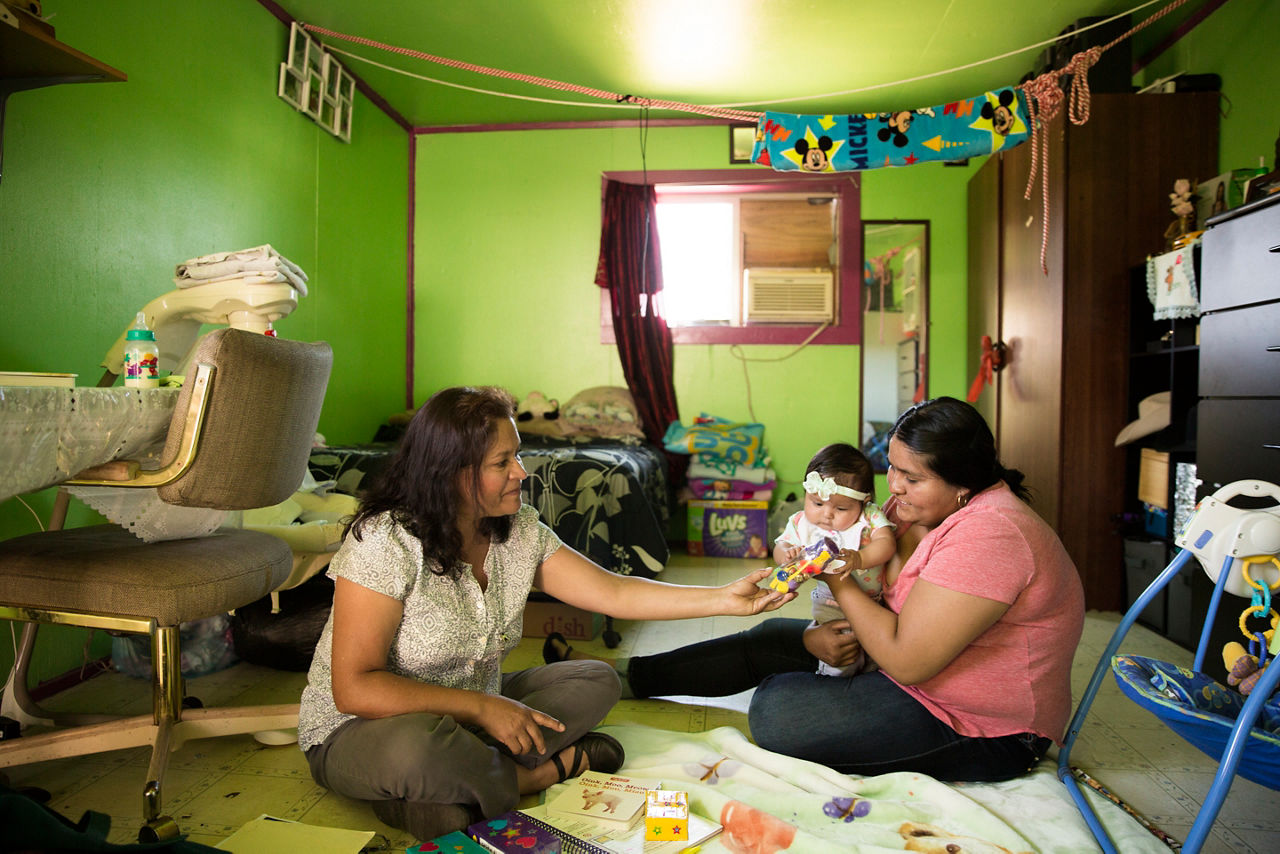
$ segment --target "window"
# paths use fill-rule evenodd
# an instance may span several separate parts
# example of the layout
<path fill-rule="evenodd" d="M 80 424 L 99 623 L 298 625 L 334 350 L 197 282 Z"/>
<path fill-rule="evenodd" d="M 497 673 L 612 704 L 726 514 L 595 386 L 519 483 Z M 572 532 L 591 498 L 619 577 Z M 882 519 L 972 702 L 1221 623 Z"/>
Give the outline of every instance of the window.
<path fill-rule="evenodd" d="M 682 186 L 674 189 L 658 188 L 657 214 L 663 270 L 665 316 L 672 327 L 709 325 L 742 326 L 762 322 L 828 322 L 834 318 L 832 292 L 839 242 L 838 201 L 832 193 L 798 195 L 783 193 L 688 193 Z"/>
<path fill-rule="evenodd" d="M 826 316 L 831 325 L 812 341 L 817 344 L 850 344 L 860 342 L 859 282 L 860 235 L 857 188 L 851 179 L 803 175 L 756 174 L 745 170 L 712 170 L 703 172 L 649 172 L 646 178 L 656 186 L 664 288 L 661 300 L 676 343 L 717 343 L 798 344 L 810 337 Z M 614 341 L 607 292 L 602 292 L 602 342 Z M 641 182 L 644 173 L 606 173 L 606 179 Z"/>

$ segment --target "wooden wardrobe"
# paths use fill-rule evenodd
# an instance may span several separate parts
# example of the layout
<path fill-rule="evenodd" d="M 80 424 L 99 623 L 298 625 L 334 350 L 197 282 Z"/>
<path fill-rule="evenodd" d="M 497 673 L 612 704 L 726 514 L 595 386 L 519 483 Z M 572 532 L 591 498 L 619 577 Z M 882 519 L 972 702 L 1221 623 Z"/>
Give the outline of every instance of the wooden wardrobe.
<path fill-rule="evenodd" d="M 1164 231 L 1174 219 L 1168 198 L 1178 177 L 1200 182 L 1218 174 L 1218 93 L 1094 94 L 1088 123 L 1075 127 L 1061 113 L 1047 128 L 1049 145 L 1047 274 L 1041 271 L 1042 201 L 1039 174 L 1030 199 L 1023 199 L 1033 155 L 1031 143 L 991 156 L 968 184 L 969 375 L 977 374 L 983 334 L 1007 346 L 1006 364 L 977 402 L 992 427 L 1003 464 L 1024 471 L 1036 511 L 1057 530 L 1081 574 L 1089 609 L 1122 610 L 1124 590 L 1122 544 L 1117 521 L 1124 504 L 1124 454 L 1113 445 L 1117 432 L 1138 415 L 1127 411 L 1128 322 L 1131 269 L 1165 248 Z"/>

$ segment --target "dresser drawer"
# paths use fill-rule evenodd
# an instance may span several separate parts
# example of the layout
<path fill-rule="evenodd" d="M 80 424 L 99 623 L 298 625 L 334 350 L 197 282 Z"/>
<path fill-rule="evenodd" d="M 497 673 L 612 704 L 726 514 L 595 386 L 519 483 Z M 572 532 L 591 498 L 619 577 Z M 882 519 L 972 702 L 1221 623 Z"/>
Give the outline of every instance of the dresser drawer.
<path fill-rule="evenodd" d="M 1207 397 L 1255 397 L 1280 396 L 1280 301 L 1268 304 L 1218 312 L 1202 316 L 1200 325 L 1201 337 L 1199 379 L 1199 395 Z"/>
<path fill-rule="evenodd" d="M 1201 399 L 1197 412 L 1197 477 L 1203 480 L 1200 495 L 1212 493 L 1222 485 L 1241 479 L 1257 479 L 1280 484 L 1280 399 Z"/>
<path fill-rule="evenodd" d="M 897 368 L 899 373 L 903 373 L 916 370 L 918 363 L 918 343 L 916 338 L 910 338 L 899 342 L 897 346 Z"/>
<path fill-rule="evenodd" d="M 1202 310 L 1207 311 L 1280 298 L 1280 198 L 1276 202 L 1216 223 L 1205 232 L 1201 249 L 1200 300 Z"/>

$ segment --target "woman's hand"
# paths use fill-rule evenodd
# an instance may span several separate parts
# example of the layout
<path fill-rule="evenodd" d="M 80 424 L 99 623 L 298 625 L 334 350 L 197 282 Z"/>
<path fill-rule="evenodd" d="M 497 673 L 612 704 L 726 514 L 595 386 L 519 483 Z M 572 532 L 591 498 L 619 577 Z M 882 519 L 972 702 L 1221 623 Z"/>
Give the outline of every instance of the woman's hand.
<path fill-rule="evenodd" d="M 781 593 L 767 588 L 758 587 L 759 583 L 774 573 L 774 568 L 766 567 L 756 570 L 732 583 L 719 588 L 725 598 L 724 608 L 719 612 L 727 615 L 748 616 L 775 610 L 795 598 L 796 592 Z"/>
<path fill-rule="evenodd" d="M 531 708 L 515 700 L 501 695 L 480 694 L 483 699 L 478 720 L 474 721 L 509 750 L 513 756 L 530 755 L 539 755 L 545 752 L 545 741 L 540 727 L 545 727 L 560 732 L 565 731 L 565 725 L 556 719 L 540 711 Z"/>
<path fill-rule="evenodd" d="M 807 628 L 803 636 L 803 642 L 806 649 L 818 659 L 835 668 L 840 669 L 852 665 L 862 648 L 852 630 L 851 624 L 846 620 L 836 620 Z"/>

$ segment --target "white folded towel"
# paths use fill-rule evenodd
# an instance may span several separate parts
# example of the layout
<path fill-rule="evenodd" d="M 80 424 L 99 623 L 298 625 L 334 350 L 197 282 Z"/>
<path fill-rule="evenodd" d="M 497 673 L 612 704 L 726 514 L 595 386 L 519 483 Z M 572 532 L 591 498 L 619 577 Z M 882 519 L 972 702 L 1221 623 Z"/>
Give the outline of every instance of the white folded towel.
<path fill-rule="evenodd" d="M 302 296 L 307 295 L 306 274 L 299 266 L 283 256 L 268 244 L 259 246 L 236 251 L 213 253 L 188 260 L 176 266 L 174 283 L 180 288 L 191 287 L 212 282 L 238 278 L 242 274 L 262 276 L 249 283 L 290 282 Z"/>
<path fill-rule="evenodd" d="M 277 271 L 261 272 L 247 271 L 208 279 L 183 279 L 177 278 L 173 280 L 178 287 L 183 289 L 235 280 L 249 285 L 289 283 L 303 296 L 307 295 L 306 284 L 284 271 Z"/>

